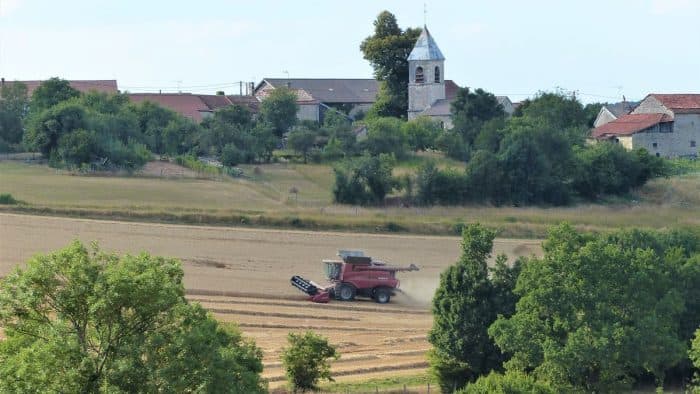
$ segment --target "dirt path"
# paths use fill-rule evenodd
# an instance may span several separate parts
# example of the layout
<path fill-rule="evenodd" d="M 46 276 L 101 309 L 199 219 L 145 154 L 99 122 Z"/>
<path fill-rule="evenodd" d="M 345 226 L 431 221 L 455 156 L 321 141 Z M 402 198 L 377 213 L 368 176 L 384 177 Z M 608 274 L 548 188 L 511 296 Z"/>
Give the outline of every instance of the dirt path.
<path fill-rule="evenodd" d="M 282 383 L 284 373 L 279 362 L 279 352 L 285 344 L 287 332 L 311 329 L 330 338 L 344 356 L 332 368 L 339 380 L 355 380 L 363 378 L 418 374 L 426 370 L 425 352 L 429 347 L 426 336 L 432 322 L 428 306 L 442 270 L 457 259 L 460 253 L 459 237 L 443 237 L 314 232 L 132 223 L 7 214 L 0 214 L 0 275 L 4 275 L 36 254 L 61 248 L 75 238 L 87 243 L 97 240 L 105 250 L 134 253 L 146 250 L 153 254 L 183 259 L 186 285 L 190 299 L 201 303 L 222 321 L 233 321 L 264 350 L 265 377 L 270 379 L 272 388 Z M 294 273 L 322 282 L 321 258 L 333 258 L 337 249 L 361 249 L 371 255 L 396 264 L 416 263 L 422 269 L 417 272 L 401 274 L 403 294 L 398 294 L 389 305 L 379 305 L 367 300 L 350 303 L 334 302 L 325 305 L 309 303 L 303 294 L 290 286 L 289 279 Z M 512 256 L 540 253 L 539 241 L 530 240 L 498 239 L 495 244 L 496 252 Z"/>

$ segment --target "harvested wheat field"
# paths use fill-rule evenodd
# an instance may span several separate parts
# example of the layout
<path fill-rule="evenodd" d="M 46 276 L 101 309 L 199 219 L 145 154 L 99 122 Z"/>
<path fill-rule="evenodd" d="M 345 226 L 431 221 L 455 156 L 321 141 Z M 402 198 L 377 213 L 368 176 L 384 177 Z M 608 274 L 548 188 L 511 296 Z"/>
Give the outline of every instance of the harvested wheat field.
<path fill-rule="evenodd" d="M 264 351 L 265 376 L 274 387 L 283 383 L 284 374 L 279 361 L 279 351 L 285 345 L 287 332 L 311 329 L 330 338 L 343 356 L 333 366 L 338 381 L 358 380 L 385 376 L 414 375 L 424 372 L 427 364 L 424 354 L 429 348 L 426 336 L 432 322 L 428 306 L 442 270 L 457 259 L 460 253 L 459 237 L 442 237 L 293 231 L 132 223 L 7 214 L 0 214 L 0 275 L 4 275 L 36 254 L 61 248 L 75 238 L 85 242 L 97 241 L 103 249 L 123 253 L 137 253 L 141 251 L 182 259 L 188 298 L 200 302 L 222 321 L 237 323 Z M 369 255 L 397 265 L 417 264 L 421 271 L 400 274 L 402 292 L 393 298 L 390 304 L 382 305 L 366 300 L 317 304 L 308 302 L 305 295 L 289 285 L 289 278 L 295 274 L 321 282 L 323 278 L 320 259 L 333 257 L 338 249 L 362 249 Z M 540 253 L 539 240 L 497 239 L 495 251 L 512 256 Z"/>

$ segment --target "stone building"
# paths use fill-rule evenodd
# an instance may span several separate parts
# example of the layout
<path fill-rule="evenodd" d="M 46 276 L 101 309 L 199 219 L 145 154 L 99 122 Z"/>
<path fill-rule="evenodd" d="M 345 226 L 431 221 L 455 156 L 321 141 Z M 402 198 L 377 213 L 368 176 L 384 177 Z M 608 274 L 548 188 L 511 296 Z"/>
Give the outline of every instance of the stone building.
<path fill-rule="evenodd" d="M 624 115 L 630 114 L 639 103 L 640 102 L 631 102 L 624 101 L 613 104 L 606 104 L 602 106 L 594 122 L 593 126 L 598 127 L 617 119 Z"/>
<path fill-rule="evenodd" d="M 299 110 L 297 117 L 302 120 L 311 120 L 322 123 L 324 114 L 328 109 L 333 109 L 348 113 L 351 118 L 355 116 L 360 112 L 367 112 L 376 100 L 378 89 L 378 82 L 373 79 L 323 79 L 303 78 L 299 79 L 271 78 L 264 78 L 255 88 L 253 93 L 257 99 L 261 101 L 273 90 L 280 87 L 287 87 L 296 93 Z"/>
<path fill-rule="evenodd" d="M 459 87 L 454 81 L 445 79 L 445 58 L 425 25 L 422 31 L 407 59 L 409 64 L 408 105 L 408 120 L 413 119 L 419 116 L 428 116 L 441 124 L 446 129 L 452 128 L 451 111 L 451 103 L 455 98 Z M 498 101 L 503 107 L 507 115 L 512 115 L 516 107 L 507 96 L 496 96 Z"/>
<path fill-rule="evenodd" d="M 656 156 L 669 158 L 676 157 L 698 157 L 698 142 L 700 142 L 700 94 L 650 94 L 640 102 L 638 106 L 630 113 L 593 129 L 591 135 L 594 140 L 601 141 L 610 141 L 621 144 L 627 149 L 633 149 L 644 148 Z"/>

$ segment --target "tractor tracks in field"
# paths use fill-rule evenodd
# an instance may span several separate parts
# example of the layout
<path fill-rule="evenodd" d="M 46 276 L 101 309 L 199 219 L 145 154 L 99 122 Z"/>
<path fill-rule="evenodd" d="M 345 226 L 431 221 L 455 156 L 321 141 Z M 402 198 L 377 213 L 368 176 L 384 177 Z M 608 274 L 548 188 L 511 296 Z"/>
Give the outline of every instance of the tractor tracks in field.
<path fill-rule="evenodd" d="M 331 305 L 314 303 L 304 299 L 290 301 L 290 297 L 284 296 L 238 292 L 215 292 L 207 290 L 187 289 L 188 300 L 206 304 L 218 304 L 251 305 L 268 306 L 292 308 L 302 308 L 307 309 L 312 308 L 320 310 L 340 310 L 354 312 L 370 312 L 407 315 L 431 315 L 431 311 L 420 309 L 399 309 L 389 306 L 380 307 L 366 306 L 362 303 L 369 304 L 369 302 L 358 301 L 352 303 L 331 301 Z M 227 299 L 217 299 L 197 297 L 191 296 L 220 296 L 230 298 L 236 298 L 235 300 Z"/>

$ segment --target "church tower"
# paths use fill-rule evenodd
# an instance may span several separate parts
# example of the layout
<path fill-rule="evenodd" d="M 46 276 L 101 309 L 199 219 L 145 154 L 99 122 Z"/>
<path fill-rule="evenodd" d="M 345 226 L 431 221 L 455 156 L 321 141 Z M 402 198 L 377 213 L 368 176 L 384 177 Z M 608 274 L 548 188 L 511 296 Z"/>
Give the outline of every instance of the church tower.
<path fill-rule="evenodd" d="M 407 59 L 409 64 L 408 104 L 408 120 L 412 119 L 418 116 L 437 101 L 446 98 L 445 90 L 444 71 L 444 63 L 445 59 L 426 26 L 424 26 L 423 30 L 410 54 Z"/>

